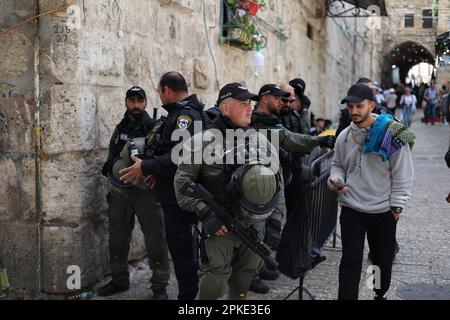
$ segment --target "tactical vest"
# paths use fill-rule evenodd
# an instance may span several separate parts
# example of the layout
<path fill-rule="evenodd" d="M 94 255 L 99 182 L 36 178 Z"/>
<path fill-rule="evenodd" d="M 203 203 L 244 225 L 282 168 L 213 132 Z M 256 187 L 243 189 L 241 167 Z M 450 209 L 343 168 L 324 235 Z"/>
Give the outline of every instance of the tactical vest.
<path fill-rule="evenodd" d="M 238 148 L 235 144 L 232 151 L 226 149 L 225 140 L 225 130 L 228 129 L 220 116 L 215 122 L 207 127 L 207 129 L 219 129 L 224 136 L 224 142 L 222 154 L 223 155 L 222 164 L 222 169 L 219 175 L 209 176 L 204 174 L 200 176 L 200 183 L 211 193 L 215 200 L 225 208 L 229 214 L 237 215 L 237 211 L 235 206 L 239 201 L 239 195 L 241 195 L 239 181 L 239 176 L 245 172 L 250 166 L 263 164 L 263 160 L 259 156 L 263 150 L 249 144 L 249 139 L 246 139 L 244 148 Z M 274 208 L 278 200 L 280 185 L 280 175 L 276 172 L 277 182 L 277 187 L 278 191 L 271 204 Z M 234 164 L 227 163 L 227 155 L 231 152 L 234 156 Z M 241 159 L 246 159 L 245 164 L 237 164 L 238 153 L 241 155 Z M 259 219 L 264 219 L 272 213 L 265 215 L 261 214 Z M 251 219 L 248 216 L 243 218 Z M 247 164 L 252 160 L 252 164 Z"/>

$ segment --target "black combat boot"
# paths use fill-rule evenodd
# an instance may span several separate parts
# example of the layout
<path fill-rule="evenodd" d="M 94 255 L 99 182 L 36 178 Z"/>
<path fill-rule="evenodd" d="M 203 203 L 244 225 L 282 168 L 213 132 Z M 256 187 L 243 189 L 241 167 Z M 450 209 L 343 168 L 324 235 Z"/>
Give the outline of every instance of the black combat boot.
<path fill-rule="evenodd" d="M 259 274 L 260 278 L 264 280 L 275 280 L 279 277 L 279 273 L 280 274 L 278 270 L 271 270 L 265 267 L 259 272 Z"/>
<path fill-rule="evenodd" d="M 153 300 L 168 300 L 168 295 L 165 288 L 160 288 L 158 289 L 154 289 L 153 292 Z"/>
<path fill-rule="evenodd" d="M 256 293 L 263 294 L 267 293 L 270 289 L 261 279 L 253 279 L 250 285 L 250 286 L 249 290 L 254 292 Z"/>
<path fill-rule="evenodd" d="M 129 286 L 121 286 L 112 281 L 109 282 L 109 283 L 104 286 L 99 288 L 97 291 L 98 295 L 101 296 L 109 296 L 119 292 L 121 292 L 129 290 Z"/>

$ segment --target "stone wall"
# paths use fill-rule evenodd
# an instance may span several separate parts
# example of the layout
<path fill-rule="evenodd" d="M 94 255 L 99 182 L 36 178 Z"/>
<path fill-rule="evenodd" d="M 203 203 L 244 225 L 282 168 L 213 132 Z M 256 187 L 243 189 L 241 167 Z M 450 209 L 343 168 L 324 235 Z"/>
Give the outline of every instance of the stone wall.
<path fill-rule="evenodd" d="M 107 272 L 107 219 L 105 215 L 108 184 L 100 173 L 112 131 L 124 112 L 124 90 L 133 85 L 141 85 L 148 92 L 149 114 L 163 115 L 156 90 L 159 77 L 167 71 L 176 70 L 184 74 L 192 92 L 196 92 L 208 107 L 214 105 L 218 91 L 217 81 L 221 86 L 231 81 L 245 81 L 254 92 L 262 85 L 271 82 L 280 83 L 299 76 L 307 81 L 306 93 L 312 98 L 312 111 L 317 115 L 337 119 L 340 100 L 358 76 L 368 76 L 379 81 L 379 29 L 363 20 L 358 20 L 355 38 L 354 19 L 333 19 L 325 17 L 325 1 L 294 1 L 288 0 L 268 1 L 268 9 L 260 14 L 260 24 L 269 40 L 267 48 L 261 50 L 265 57 L 265 66 L 259 77 L 255 77 L 251 62 L 252 53 L 217 42 L 221 32 L 222 3 L 218 0 L 205 0 L 205 17 L 202 0 L 77 0 L 76 5 L 79 10 L 79 28 L 66 28 L 68 13 L 53 14 L 39 19 L 41 124 L 42 130 L 41 170 L 42 232 L 38 242 L 35 184 L 33 121 L 34 115 L 33 89 L 34 83 L 33 61 L 34 23 L 29 23 L 0 38 L 0 52 L 3 58 L 0 67 L 0 242 L 4 249 L 12 286 L 17 289 L 35 290 L 41 281 L 43 291 L 51 293 L 66 292 L 66 270 L 69 265 L 79 265 L 82 271 L 82 286 L 90 286 Z M 13 25 L 33 14 L 32 2 L 7 0 L 0 3 L 0 30 Z M 142 236 L 135 230 L 130 258 L 138 258 L 144 255 Z M 39 0 L 40 13 L 61 6 L 69 1 Z M 282 24 L 288 40 L 280 40 L 271 29 Z M 313 39 L 306 37 L 307 23 L 313 27 Z M 354 39 L 358 40 L 354 60 L 351 54 Z M 39 273 L 38 252 L 42 253 Z M 206 36 L 210 39 L 211 49 L 207 45 Z"/>

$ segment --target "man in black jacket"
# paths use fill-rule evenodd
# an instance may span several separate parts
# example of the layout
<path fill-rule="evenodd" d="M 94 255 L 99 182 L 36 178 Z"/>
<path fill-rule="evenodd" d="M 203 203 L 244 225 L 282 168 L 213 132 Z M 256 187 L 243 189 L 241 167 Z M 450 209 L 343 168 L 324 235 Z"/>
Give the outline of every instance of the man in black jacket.
<path fill-rule="evenodd" d="M 98 290 L 99 296 L 108 296 L 118 292 L 129 290 L 128 257 L 132 230 L 135 224 L 135 216 L 137 216 L 143 232 L 150 266 L 153 272 L 151 280 L 151 286 L 155 300 L 167 300 L 166 289 L 170 275 L 167 243 L 166 243 L 162 209 L 160 203 L 156 201 L 154 191 L 142 184 L 134 185 L 121 183 L 116 175 L 120 164 L 125 162 L 122 158 L 124 147 L 135 139 L 144 139 L 155 126 L 157 121 L 149 117 L 145 110 L 147 103 L 145 91 L 139 87 L 132 87 L 127 91 L 125 102 L 127 110 L 121 122 L 117 125 L 110 142 L 108 158 L 102 170 L 102 174 L 110 178 L 112 187 L 107 197 L 108 201 L 110 267 L 112 275 L 112 281 Z M 129 159 L 128 148 L 126 158 Z"/>
<path fill-rule="evenodd" d="M 174 266 L 179 289 L 178 300 L 194 300 L 197 294 L 199 278 L 197 274 L 199 266 L 194 256 L 192 228 L 198 224 L 198 217 L 193 213 L 181 209 L 176 200 L 174 186 L 174 178 L 177 168 L 177 159 L 172 159 L 172 149 L 179 144 L 180 140 L 172 141 L 172 134 L 187 134 L 191 137 L 194 133 L 195 122 L 201 122 L 205 126 L 207 122 L 206 116 L 203 111 L 204 106 L 197 98 L 195 94 L 189 96 L 186 82 L 183 76 L 176 72 L 168 72 L 160 78 L 158 90 L 163 107 L 168 113 L 167 117 L 159 132 L 160 138 L 154 158 L 142 160 L 138 158 L 132 158 L 135 162 L 133 166 L 122 170 L 123 175 L 121 179 L 126 182 L 135 182 L 143 175 L 154 175 L 156 179 L 156 191 L 157 197 L 163 207 L 166 227 L 166 236 Z"/>

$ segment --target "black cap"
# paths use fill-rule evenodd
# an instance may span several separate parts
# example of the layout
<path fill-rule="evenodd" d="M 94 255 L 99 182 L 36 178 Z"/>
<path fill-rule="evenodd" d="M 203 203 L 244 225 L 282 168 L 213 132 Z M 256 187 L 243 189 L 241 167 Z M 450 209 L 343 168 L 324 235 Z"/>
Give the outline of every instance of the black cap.
<path fill-rule="evenodd" d="M 146 95 L 145 91 L 141 88 L 137 86 L 133 86 L 133 87 L 129 89 L 126 93 L 126 99 L 133 96 L 139 96 L 145 99 L 146 99 Z"/>
<path fill-rule="evenodd" d="M 281 89 L 278 85 L 274 84 L 267 84 L 263 86 L 262 86 L 258 93 L 259 97 L 265 96 L 267 95 L 271 95 L 275 96 L 284 97 L 286 98 L 290 96 L 290 93 L 282 90 Z"/>
<path fill-rule="evenodd" d="M 368 85 L 360 84 L 355 84 L 348 90 L 347 97 L 346 97 L 341 101 L 341 105 L 348 102 L 359 103 L 365 100 L 366 99 L 371 101 L 375 101 L 372 89 L 367 86 Z"/>
<path fill-rule="evenodd" d="M 302 106 L 306 107 L 307 108 L 311 106 L 311 101 L 308 96 L 305 95 L 301 97 L 301 102 Z"/>
<path fill-rule="evenodd" d="M 306 84 L 304 80 L 299 78 L 292 79 L 294 80 L 289 81 L 289 85 L 294 88 L 295 94 L 301 97 L 304 95 L 305 87 L 306 89 Z"/>
<path fill-rule="evenodd" d="M 228 98 L 233 98 L 241 101 L 250 100 L 258 101 L 258 96 L 254 94 L 249 92 L 245 84 L 241 83 L 229 83 L 222 88 L 219 93 L 219 98 L 218 96 L 217 105 L 218 105 L 224 100 Z"/>

